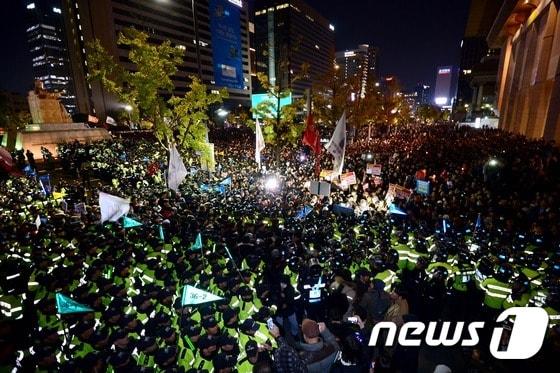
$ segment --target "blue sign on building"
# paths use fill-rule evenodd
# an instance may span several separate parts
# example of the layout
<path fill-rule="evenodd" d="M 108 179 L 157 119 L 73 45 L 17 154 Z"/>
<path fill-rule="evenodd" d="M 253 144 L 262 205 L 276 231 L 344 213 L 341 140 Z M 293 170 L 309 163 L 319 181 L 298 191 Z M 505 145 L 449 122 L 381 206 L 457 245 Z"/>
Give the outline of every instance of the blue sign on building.
<path fill-rule="evenodd" d="M 214 78 L 216 86 L 238 89 L 244 89 L 243 61 L 242 57 L 240 25 L 240 7 L 227 0 L 210 0 L 210 24 L 211 28 L 214 70 Z"/>

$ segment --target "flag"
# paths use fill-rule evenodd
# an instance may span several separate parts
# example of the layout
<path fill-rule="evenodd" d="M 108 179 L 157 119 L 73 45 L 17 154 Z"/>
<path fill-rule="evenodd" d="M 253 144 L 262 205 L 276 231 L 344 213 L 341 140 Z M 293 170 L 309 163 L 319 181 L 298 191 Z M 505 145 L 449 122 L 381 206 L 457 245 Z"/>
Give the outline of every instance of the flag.
<path fill-rule="evenodd" d="M 129 213 L 130 207 L 130 201 L 127 199 L 125 199 L 102 192 L 99 192 L 99 204 L 101 212 L 101 223 L 108 221 L 116 222 L 123 216 Z"/>
<path fill-rule="evenodd" d="M 35 221 L 35 223 L 37 230 L 38 230 L 41 225 L 41 219 L 39 215 L 37 215 L 37 217 Z"/>
<path fill-rule="evenodd" d="M 140 226 L 144 225 L 142 223 L 134 219 L 130 218 L 129 218 L 126 216 L 124 216 L 123 219 L 123 226 L 126 230 L 126 228 L 131 228 Z"/>
<path fill-rule="evenodd" d="M 51 195 L 52 191 L 51 186 L 50 175 L 48 174 L 44 175 L 39 176 L 39 181 L 41 185 L 43 191 L 47 196 Z"/>
<path fill-rule="evenodd" d="M 52 195 L 55 200 L 59 200 L 64 198 L 66 195 L 66 193 L 64 192 L 53 192 Z"/>
<path fill-rule="evenodd" d="M 312 149 L 315 154 L 320 154 L 321 150 L 320 141 L 320 134 L 317 128 L 315 127 L 314 122 L 311 105 L 311 96 L 310 91 L 308 91 L 307 110 L 308 115 L 307 118 L 307 125 L 303 135 L 303 140 L 302 138 L 303 145 L 307 145 Z"/>
<path fill-rule="evenodd" d="M 256 124 L 256 142 L 255 155 L 255 159 L 256 163 L 260 166 L 261 162 L 261 153 L 265 148 L 265 144 L 261 128 L 257 117 Z"/>
<path fill-rule="evenodd" d="M 202 241 L 201 233 L 198 233 L 196 238 L 195 242 L 191 245 L 190 250 L 194 250 L 193 251 L 202 249 L 203 246 Z"/>
<path fill-rule="evenodd" d="M 295 219 L 300 220 L 304 219 L 313 209 L 311 206 L 308 206 L 306 205 L 298 212 L 295 218 Z"/>
<path fill-rule="evenodd" d="M 93 312 L 94 310 L 84 305 L 79 303 L 68 297 L 60 293 L 56 293 L 55 298 L 56 296 L 56 306 L 58 314 L 63 314 L 82 313 Z"/>
<path fill-rule="evenodd" d="M 389 207 L 389 213 L 392 214 L 398 215 L 402 215 L 406 216 L 408 214 L 401 209 L 399 208 L 394 204 L 391 204 Z"/>
<path fill-rule="evenodd" d="M 117 126 L 117 125 L 116 121 L 112 118 L 113 117 L 107 116 L 106 121 L 106 123 L 113 126 Z"/>
<path fill-rule="evenodd" d="M 88 123 L 92 123 L 96 124 L 100 121 L 99 120 L 97 117 L 90 115 L 88 115 Z"/>
<path fill-rule="evenodd" d="M 159 236 L 160 240 L 164 241 L 165 239 L 164 233 L 162 225 L 159 225 L 159 229 L 158 227 L 159 232 Z"/>
<path fill-rule="evenodd" d="M 232 180 L 231 176 L 229 177 L 228 177 L 220 182 L 220 185 L 224 185 L 228 186 L 232 184 Z"/>
<path fill-rule="evenodd" d="M 186 177 L 188 173 L 179 153 L 173 144 L 170 149 L 170 156 L 168 172 L 168 187 L 173 190 L 177 192 L 180 185 Z"/>
<path fill-rule="evenodd" d="M 186 285 L 183 289 L 181 304 L 182 306 L 191 305 L 196 305 L 211 302 L 222 300 L 223 298 L 215 295 L 206 291 L 198 289 L 190 285 Z"/>
<path fill-rule="evenodd" d="M 479 213 L 477 217 L 477 219 L 475 223 L 475 230 L 477 230 L 481 229 L 483 224 L 481 214 Z"/>
<path fill-rule="evenodd" d="M 450 225 L 445 218 L 443 220 L 443 232 L 444 234 L 447 233 L 447 229 L 452 227 Z"/>
<path fill-rule="evenodd" d="M 332 137 L 328 144 L 326 145 L 326 149 L 334 158 L 334 162 L 333 171 L 335 177 L 341 174 L 343 170 L 346 144 L 346 114 L 345 111 L 338 122 Z"/>

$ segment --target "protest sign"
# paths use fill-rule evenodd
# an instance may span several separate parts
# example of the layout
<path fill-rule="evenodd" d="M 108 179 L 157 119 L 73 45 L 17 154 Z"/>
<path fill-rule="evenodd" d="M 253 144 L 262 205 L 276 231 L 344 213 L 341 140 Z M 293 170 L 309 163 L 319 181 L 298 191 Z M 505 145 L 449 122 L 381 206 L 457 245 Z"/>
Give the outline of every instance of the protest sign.
<path fill-rule="evenodd" d="M 381 175 L 382 165 L 378 164 L 372 164 L 368 163 L 366 167 L 366 173 L 372 175 L 376 176 L 380 176 Z"/>

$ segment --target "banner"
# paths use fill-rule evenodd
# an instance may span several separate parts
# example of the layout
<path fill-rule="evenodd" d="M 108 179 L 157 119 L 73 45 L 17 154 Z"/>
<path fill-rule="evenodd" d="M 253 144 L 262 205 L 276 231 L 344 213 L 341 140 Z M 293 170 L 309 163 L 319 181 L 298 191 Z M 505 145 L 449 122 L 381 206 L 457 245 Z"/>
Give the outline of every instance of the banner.
<path fill-rule="evenodd" d="M 381 176 L 382 166 L 381 164 L 372 164 L 368 163 L 366 167 L 366 173 L 372 175 L 377 176 Z"/>
<path fill-rule="evenodd" d="M 320 174 L 320 178 L 323 179 L 330 181 L 332 181 L 332 179 L 336 178 L 337 175 L 335 175 L 334 171 L 330 170 L 321 170 Z"/>
<path fill-rule="evenodd" d="M 419 194 L 424 195 L 426 196 L 430 194 L 431 186 L 430 182 L 428 181 L 418 180 L 417 178 L 416 183 L 416 192 Z"/>
<path fill-rule="evenodd" d="M 202 152 L 200 156 L 201 168 L 203 171 L 212 172 L 216 172 L 215 150 L 214 145 L 213 143 L 206 143 L 202 145 L 206 147 L 206 150 Z"/>
<path fill-rule="evenodd" d="M 406 200 L 411 196 L 412 192 L 412 191 L 406 188 L 396 184 L 389 184 L 389 187 L 385 198 L 388 205 L 392 203 L 395 198 Z"/>
<path fill-rule="evenodd" d="M 354 215 L 354 210 L 351 208 L 340 205 L 334 205 L 333 208 L 333 213 L 342 215 L 346 215 L 349 216 Z"/>
<path fill-rule="evenodd" d="M 215 85 L 219 87 L 225 87 L 237 89 L 243 89 L 245 85 L 244 83 L 243 64 L 242 56 L 241 23 L 240 19 L 241 11 L 240 7 L 227 0 L 210 0 L 209 5 L 211 44 L 211 49 L 213 53 L 214 75 Z"/>
<path fill-rule="evenodd" d="M 45 194 L 45 195 L 50 196 L 52 192 L 50 177 L 49 173 L 45 175 L 43 175 L 39 176 L 39 181 L 41 185 L 42 189 Z"/>
<path fill-rule="evenodd" d="M 81 215 L 86 214 L 86 208 L 85 203 L 81 202 L 83 203 L 78 203 L 74 204 L 74 213 L 77 214 Z"/>
<path fill-rule="evenodd" d="M 327 182 L 311 181 L 310 183 L 309 190 L 311 194 L 323 196 L 330 196 L 331 190 L 331 184 Z"/>
<path fill-rule="evenodd" d="M 356 176 L 354 172 L 348 172 L 341 175 L 340 176 L 340 185 L 347 187 L 351 185 L 353 185 L 357 183 Z"/>
<path fill-rule="evenodd" d="M 313 208 L 310 206 L 306 205 L 299 211 L 295 217 L 296 220 L 301 220 L 303 219 L 313 211 Z"/>
<path fill-rule="evenodd" d="M 183 289 L 181 304 L 182 306 L 191 305 L 195 305 L 222 300 L 223 298 L 215 295 L 206 291 L 198 289 L 190 285 L 186 285 Z"/>

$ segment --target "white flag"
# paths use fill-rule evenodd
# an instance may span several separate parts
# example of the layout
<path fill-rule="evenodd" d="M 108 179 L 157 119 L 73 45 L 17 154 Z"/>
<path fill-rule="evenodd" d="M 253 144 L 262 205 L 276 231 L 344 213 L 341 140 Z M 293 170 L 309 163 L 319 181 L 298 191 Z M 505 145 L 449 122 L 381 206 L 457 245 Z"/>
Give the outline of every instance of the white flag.
<path fill-rule="evenodd" d="M 99 192 L 99 204 L 101 212 L 101 223 L 108 221 L 116 221 L 129 212 L 130 208 L 130 200 L 125 199 L 102 192 Z"/>
<path fill-rule="evenodd" d="M 255 159 L 259 166 L 260 168 L 261 160 L 261 153 L 263 149 L 264 151 L 265 145 L 265 144 L 261 128 L 257 117 L 256 124 L 256 144 L 255 155 Z"/>
<path fill-rule="evenodd" d="M 206 291 L 198 289 L 190 285 L 186 285 L 183 289 L 182 300 L 181 299 L 182 306 L 189 305 L 194 305 L 217 301 L 223 299 L 223 298 L 215 295 Z"/>
<path fill-rule="evenodd" d="M 106 121 L 106 123 L 112 125 L 112 126 L 116 126 L 117 125 L 116 121 L 112 118 L 113 117 L 107 116 Z"/>
<path fill-rule="evenodd" d="M 168 171 L 168 187 L 173 190 L 177 192 L 180 185 L 188 174 L 187 170 L 183 162 L 179 153 L 173 144 L 170 149 L 170 155 Z"/>
<path fill-rule="evenodd" d="M 38 230 L 41 225 L 41 220 L 39 215 L 37 215 L 37 217 L 35 221 L 35 223 L 37 230 Z"/>
<path fill-rule="evenodd" d="M 326 145 L 326 149 L 334 158 L 334 164 L 333 169 L 334 177 L 338 176 L 342 173 L 344 164 L 344 160 L 346 144 L 346 114 L 345 111 L 338 122 L 332 137 L 328 144 Z"/>

